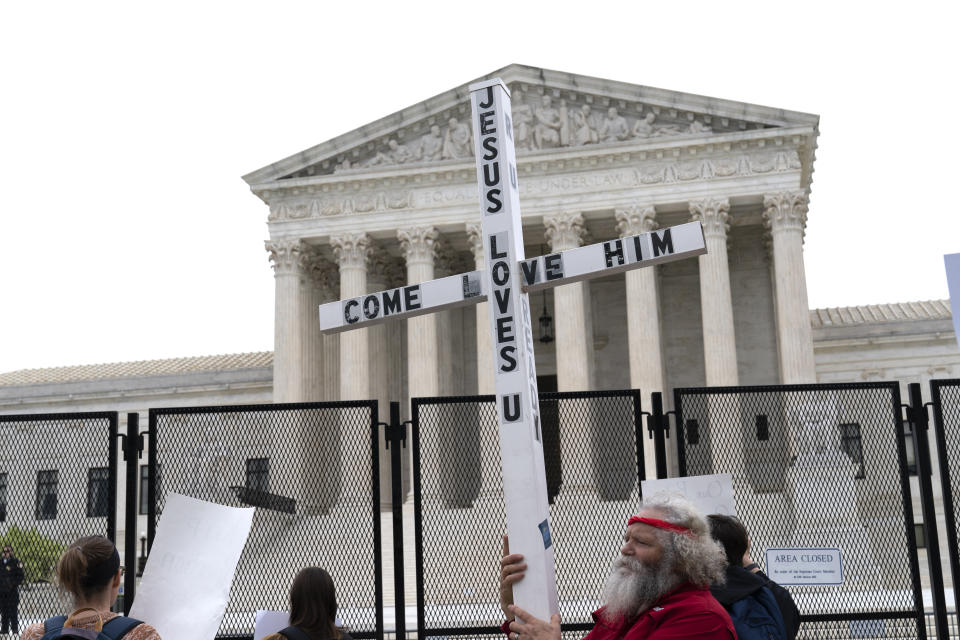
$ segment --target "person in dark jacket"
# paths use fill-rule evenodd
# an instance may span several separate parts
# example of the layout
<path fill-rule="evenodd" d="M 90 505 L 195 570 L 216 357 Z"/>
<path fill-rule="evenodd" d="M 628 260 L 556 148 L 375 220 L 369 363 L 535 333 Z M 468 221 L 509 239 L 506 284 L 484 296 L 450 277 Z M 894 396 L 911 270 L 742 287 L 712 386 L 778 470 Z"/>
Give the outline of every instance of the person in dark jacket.
<path fill-rule="evenodd" d="M 746 528 L 739 519 L 729 516 L 714 514 L 707 516 L 712 537 L 723 546 L 727 557 L 726 584 L 711 586 L 711 593 L 728 611 L 737 602 L 767 587 L 772 593 L 778 607 L 786 634 L 787 640 L 795 640 L 800 626 L 800 614 L 792 597 L 786 589 L 768 578 L 752 560 L 749 553 L 750 543 Z"/>
<path fill-rule="evenodd" d="M 15 634 L 19 633 L 18 616 L 19 595 L 18 588 L 25 578 L 22 564 L 13 554 L 13 548 L 9 545 L 4 545 L 2 553 L 2 559 L 0 559 L 0 634 L 11 632 Z"/>

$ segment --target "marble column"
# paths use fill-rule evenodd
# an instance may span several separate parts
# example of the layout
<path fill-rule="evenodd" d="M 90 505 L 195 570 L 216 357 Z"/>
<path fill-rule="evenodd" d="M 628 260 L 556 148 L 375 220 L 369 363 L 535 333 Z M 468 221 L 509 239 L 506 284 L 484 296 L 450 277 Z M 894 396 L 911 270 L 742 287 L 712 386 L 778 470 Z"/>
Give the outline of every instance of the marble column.
<path fill-rule="evenodd" d="M 372 397 L 369 366 L 369 327 L 342 332 L 340 336 L 340 400 L 368 400 Z M 372 244 L 368 234 L 361 232 L 349 232 L 331 237 L 330 241 L 339 269 L 341 300 L 361 296 L 367 293 L 367 269 L 372 253 Z M 340 476 L 347 501 L 360 500 L 362 495 L 369 496 L 371 471 L 369 457 L 357 454 L 356 439 L 367 434 L 366 430 L 358 427 L 356 410 L 346 410 L 341 413 L 336 436 L 338 442 L 342 439 L 344 446 L 351 451 L 351 455 L 341 456 L 341 464 L 343 472 Z"/>
<path fill-rule="evenodd" d="M 407 319 L 408 359 L 408 385 L 410 398 L 435 396 L 439 395 L 439 386 L 436 314 L 431 313 Z M 408 284 L 415 284 L 434 279 L 434 250 L 439 237 L 437 230 L 430 225 L 398 230 L 397 234 L 401 244 L 402 254 L 406 260 Z"/>
<path fill-rule="evenodd" d="M 302 245 L 299 240 L 278 240 L 265 243 L 275 274 L 275 336 L 273 370 L 273 403 L 298 402 L 304 398 L 302 367 L 303 363 L 302 351 L 301 310 L 307 302 L 303 300 L 301 258 Z"/>
<path fill-rule="evenodd" d="M 490 320 L 487 302 L 475 305 L 476 323 L 477 379 L 477 395 L 490 395 L 495 394 L 494 369 L 490 327 Z M 480 223 L 467 223 L 466 228 L 470 246 L 474 259 L 475 269 L 483 271 L 486 267 L 483 243 L 482 227 Z"/>
<path fill-rule="evenodd" d="M 370 400 L 370 387 L 368 367 L 369 351 L 369 340 L 368 329 L 357 329 L 340 333 L 340 400 Z M 340 281 L 340 300 L 361 296 L 367 293 L 367 268 L 371 253 L 371 241 L 366 233 L 346 233 L 331 237 L 330 242 L 339 265 Z"/>
<path fill-rule="evenodd" d="M 693 219 L 702 222 L 707 252 L 699 257 L 701 308 L 704 348 L 704 360 L 707 386 L 734 386 L 738 384 L 737 357 L 727 247 L 727 236 L 729 228 L 729 203 L 726 199 L 707 198 L 690 202 L 690 211 Z"/>
<path fill-rule="evenodd" d="M 301 402 L 304 398 L 304 365 L 306 360 L 303 356 L 303 310 L 309 302 L 304 299 L 304 247 L 300 240 L 285 240 L 265 242 L 275 273 L 275 337 L 274 360 L 274 403 Z M 271 492 L 293 499 L 302 504 L 304 497 L 306 466 L 302 453 L 302 442 L 308 430 L 299 419 L 293 421 L 295 428 L 291 430 L 290 421 L 282 414 L 271 415 L 271 420 L 277 420 L 267 428 L 272 437 L 270 461 L 271 471 Z"/>
<path fill-rule="evenodd" d="M 328 383 L 326 378 L 329 367 L 326 343 L 329 336 L 324 336 L 320 330 L 318 312 L 319 305 L 337 299 L 339 293 L 337 265 L 324 258 L 315 250 L 301 252 L 304 272 L 307 276 L 303 281 L 307 303 L 301 310 L 302 315 L 303 347 L 304 356 L 307 360 L 304 367 L 305 375 L 304 383 L 305 401 L 314 402 L 330 400 L 326 387 Z M 338 354 L 333 363 L 334 367 L 338 366 Z"/>
<path fill-rule="evenodd" d="M 645 403 L 653 392 L 664 393 L 664 360 L 662 350 L 657 272 L 658 266 L 634 269 L 625 273 L 630 374 L 630 387 L 642 390 Z M 654 206 L 632 206 L 616 210 L 617 229 L 621 237 L 629 237 L 652 231 L 658 227 Z M 644 465 L 647 478 L 656 478 L 655 447 L 645 428 L 643 434 Z"/>
<path fill-rule="evenodd" d="M 803 258 L 803 239 L 807 213 L 807 197 L 805 191 L 788 191 L 764 195 L 764 222 L 771 235 L 775 286 L 776 316 L 781 384 L 803 384 L 816 382 L 813 346 Z"/>
<path fill-rule="evenodd" d="M 587 281 L 558 286 L 554 290 L 555 337 L 558 391 L 583 391 L 592 389 L 593 375 L 593 336 L 587 333 L 592 324 L 586 315 L 591 312 L 588 305 Z M 553 253 L 581 246 L 585 233 L 583 217 L 580 213 L 562 213 L 544 216 L 545 236 Z"/>
<path fill-rule="evenodd" d="M 586 315 L 591 312 L 588 303 L 588 282 L 579 282 L 556 287 L 554 293 L 555 345 L 558 391 L 583 391 L 592 389 L 593 347 L 592 324 Z M 586 491 L 595 492 L 593 445 L 596 428 L 591 407 L 584 411 L 579 407 L 583 400 L 569 402 L 561 401 L 557 405 L 559 428 L 561 491 L 565 493 Z M 553 253 L 579 247 L 583 242 L 586 232 L 582 215 L 578 213 L 562 213 L 544 216 L 545 236 Z M 546 433 L 550 426 L 544 423 L 545 450 L 548 437 Z M 550 412 L 544 407 L 545 416 Z"/>
<path fill-rule="evenodd" d="M 702 223 L 708 253 L 699 257 L 701 316 L 703 333 L 706 386 L 734 386 L 738 384 L 738 370 L 727 246 L 727 236 L 729 229 L 729 201 L 718 198 L 706 198 L 689 202 L 692 218 Z M 735 396 L 724 395 L 707 397 L 708 432 L 707 440 L 710 448 L 713 473 L 732 473 L 736 489 L 746 489 L 743 479 L 743 431 L 739 399 Z"/>
<path fill-rule="evenodd" d="M 338 500 L 343 487 L 343 460 L 341 430 L 334 411 L 326 409 L 322 411 L 301 411 L 298 420 L 301 430 L 298 441 L 303 479 L 297 512 L 304 514 L 328 513 Z M 335 400 L 340 398 L 330 396 L 327 388 L 331 367 L 334 375 L 338 376 L 338 350 L 330 351 L 328 342 L 331 337 L 320 334 L 318 305 L 339 298 L 338 267 L 314 249 L 301 251 L 301 261 L 306 277 L 303 281 L 308 302 L 302 310 L 304 369 L 305 400 L 311 402 Z"/>

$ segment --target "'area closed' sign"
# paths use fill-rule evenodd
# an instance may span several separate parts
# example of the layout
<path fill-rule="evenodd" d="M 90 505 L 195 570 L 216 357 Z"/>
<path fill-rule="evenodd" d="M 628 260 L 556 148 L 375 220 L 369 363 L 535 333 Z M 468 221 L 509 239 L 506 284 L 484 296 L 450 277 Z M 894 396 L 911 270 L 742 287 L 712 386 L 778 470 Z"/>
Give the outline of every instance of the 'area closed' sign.
<path fill-rule="evenodd" d="M 766 553 L 767 576 L 776 583 L 786 585 L 839 585 L 843 583 L 842 555 L 840 548 L 767 548 Z"/>

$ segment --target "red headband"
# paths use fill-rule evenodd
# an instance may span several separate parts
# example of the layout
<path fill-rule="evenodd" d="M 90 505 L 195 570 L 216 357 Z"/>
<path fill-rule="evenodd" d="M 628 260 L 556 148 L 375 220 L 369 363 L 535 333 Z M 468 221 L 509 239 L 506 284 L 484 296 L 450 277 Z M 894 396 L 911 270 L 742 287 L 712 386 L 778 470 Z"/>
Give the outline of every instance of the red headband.
<path fill-rule="evenodd" d="M 668 522 L 660 519 L 645 517 L 635 515 L 628 519 L 628 526 L 637 523 L 643 523 L 657 528 L 674 532 L 686 535 L 693 535 L 690 529 L 686 527 Z"/>

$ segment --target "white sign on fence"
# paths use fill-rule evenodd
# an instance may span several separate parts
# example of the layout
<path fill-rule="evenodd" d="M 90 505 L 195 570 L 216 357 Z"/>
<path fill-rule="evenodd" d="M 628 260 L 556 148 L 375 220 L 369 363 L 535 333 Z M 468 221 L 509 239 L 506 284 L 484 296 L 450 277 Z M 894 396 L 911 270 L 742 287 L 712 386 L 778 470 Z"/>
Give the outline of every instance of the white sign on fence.
<path fill-rule="evenodd" d="M 129 615 L 156 627 L 161 637 L 182 640 L 209 640 L 216 636 L 226 607 L 237 564 L 251 528 L 255 508 L 236 508 L 210 503 L 174 493 L 168 493 L 152 547 Z"/>
<path fill-rule="evenodd" d="M 641 488 L 643 496 L 648 496 L 662 492 L 672 492 L 679 493 L 684 496 L 705 515 L 716 514 L 736 516 L 737 512 L 731 474 L 707 475 L 645 480 L 641 481 Z"/>
<path fill-rule="evenodd" d="M 768 548 L 766 552 L 766 571 L 768 578 L 781 585 L 841 585 L 843 580 L 842 554 L 840 548 Z"/>
<path fill-rule="evenodd" d="M 277 633 L 289 626 L 289 613 L 285 611 L 280 611 L 258 610 L 255 616 L 255 623 L 253 640 L 261 640 L 267 636 Z"/>

